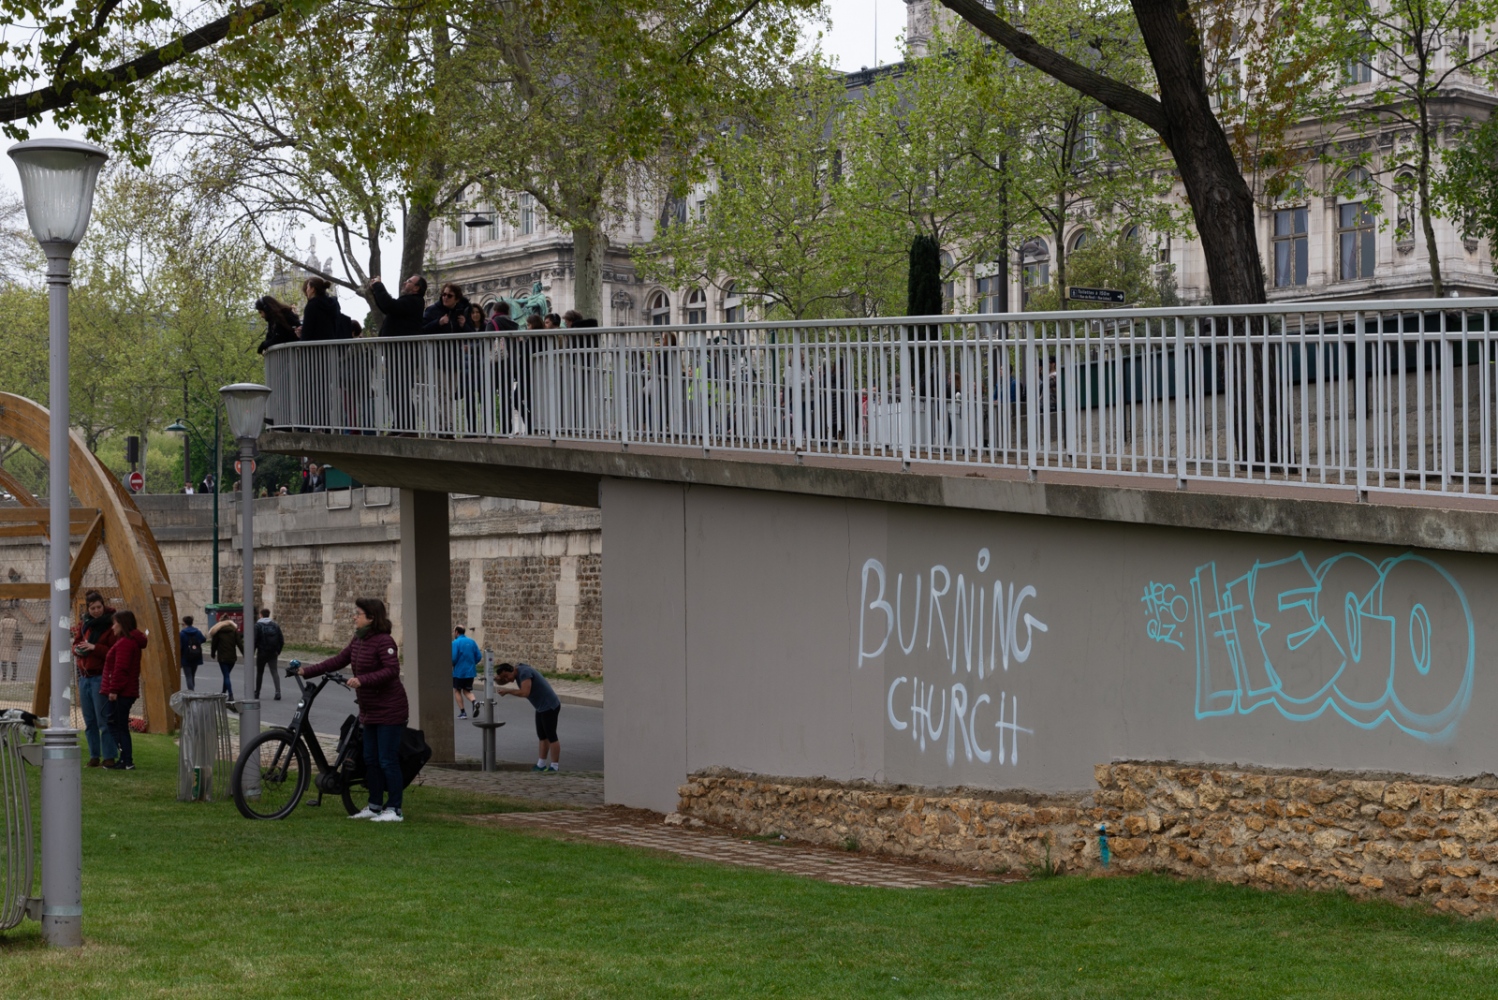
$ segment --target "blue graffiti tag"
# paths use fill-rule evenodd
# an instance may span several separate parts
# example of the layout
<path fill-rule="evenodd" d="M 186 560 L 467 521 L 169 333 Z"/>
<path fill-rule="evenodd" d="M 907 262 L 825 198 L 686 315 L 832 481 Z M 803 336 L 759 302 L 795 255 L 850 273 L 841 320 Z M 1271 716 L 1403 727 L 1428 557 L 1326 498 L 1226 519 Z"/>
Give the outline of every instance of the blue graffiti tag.
<path fill-rule="evenodd" d="M 1175 585 L 1150 582 L 1145 588 L 1141 602 L 1145 604 L 1149 619 L 1146 626 L 1148 636 L 1156 642 L 1171 644 L 1184 651 L 1184 645 L 1180 638 L 1184 636 L 1184 624 L 1188 621 L 1189 611 L 1185 595 L 1176 593 Z"/>
<path fill-rule="evenodd" d="M 1170 585 L 1149 583 L 1143 600 L 1152 616 L 1146 633 L 1157 642 L 1171 642 L 1179 634 L 1193 637 L 1197 664 L 1196 718 L 1246 714 L 1270 705 L 1289 721 L 1317 720 L 1329 710 L 1361 729 L 1374 729 L 1386 722 L 1420 740 L 1445 741 L 1453 736 L 1471 698 L 1475 667 L 1475 624 L 1463 589 L 1441 565 L 1411 552 L 1378 562 L 1347 552 L 1312 567 L 1302 552 L 1285 559 L 1258 563 L 1247 573 L 1220 587 L 1215 561 L 1201 565 L 1191 577 L 1189 623 L 1177 619 Z"/>

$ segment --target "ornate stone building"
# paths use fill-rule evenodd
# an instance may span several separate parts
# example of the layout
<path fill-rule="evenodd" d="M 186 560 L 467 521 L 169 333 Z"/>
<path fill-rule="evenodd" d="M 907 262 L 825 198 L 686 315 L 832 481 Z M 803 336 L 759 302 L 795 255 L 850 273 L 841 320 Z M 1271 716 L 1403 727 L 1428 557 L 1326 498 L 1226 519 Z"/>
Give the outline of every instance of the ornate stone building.
<path fill-rule="evenodd" d="M 1392 125 L 1377 134 L 1340 140 L 1361 145 L 1366 158 L 1359 180 L 1366 193 L 1354 196 L 1301 196 L 1260 207 L 1260 245 L 1270 300 L 1401 298 L 1429 296 L 1430 280 L 1426 241 L 1408 193 L 1413 136 L 1407 127 Z M 570 235 L 549 223 L 542 209 L 520 194 L 502 214 L 485 205 L 465 205 L 462 216 L 434 226 L 429 252 L 437 279 L 459 282 L 477 303 L 543 291 L 557 313 L 574 306 L 575 275 Z M 698 189 L 684 202 L 665 203 L 651 191 L 634 192 L 629 214 L 608 228 L 611 241 L 604 269 L 602 326 L 733 322 L 747 317 L 729 275 L 719 282 L 681 289 L 643 282 L 636 273 L 630 252 L 651 240 L 664 212 L 688 213 L 707 195 Z M 1437 218 L 1434 227 L 1447 295 L 1498 295 L 1491 247 L 1484 241 L 1464 239 L 1457 221 Z M 1206 263 L 1199 240 L 1175 238 L 1158 241 L 1156 273 L 1172 275 L 1183 304 L 1206 302 L 1209 296 Z M 994 262 L 979 266 L 951 283 L 949 299 L 963 312 L 992 312 L 1000 306 L 1004 267 Z M 1498 98 L 1469 77 L 1451 90 L 1439 111 L 1447 126 L 1441 133 L 1441 145 L 1451 144 L 1463 120 L 1485 118 Z M 907 45 L 923 55 L 938 25 L 948 31 L 962 23 L 936 0 L 907 0 Z M 1011 259 L 1008 269 L 1009 302 L 1021 302 L 1021 272 L 1046 283 L 1055 249 L 1045 237 L 1027 241 L 1023 261 Z M 1064 235 L 1068 251 L 1088 237 L 1088 221 L 1082 212 Z M 888 67 L 847 74 L 849 90 L 868 86 L 877 75 L 899 70 Z M 1315 190 L 1332 190 L 1337 177 L 1314 174 L 1309 179 Z M 1307 142 L 1326 141 L 1323 129 L 1307 132 Z M 1350 85 L 1373 89 L 1367 77 Z M 1184 191 L 1172 194 L 1184 204 Z"/>

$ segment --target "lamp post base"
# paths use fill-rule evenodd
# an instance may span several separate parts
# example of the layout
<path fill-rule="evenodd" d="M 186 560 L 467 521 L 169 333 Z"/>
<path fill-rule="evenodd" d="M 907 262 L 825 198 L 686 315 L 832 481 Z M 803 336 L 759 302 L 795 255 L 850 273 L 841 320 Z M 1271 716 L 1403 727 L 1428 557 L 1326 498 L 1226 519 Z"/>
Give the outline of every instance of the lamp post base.
<path fill-rule="evenodd" d="M 83 945 L 81 894 L 81 750 L 78 744 L 78 730 L 70 728 L 48 728 L 43 734 L 41 786 L 43 850 L 42 855 L 42 934 L 47 944 L 54 947 L 74 948 Z"/>

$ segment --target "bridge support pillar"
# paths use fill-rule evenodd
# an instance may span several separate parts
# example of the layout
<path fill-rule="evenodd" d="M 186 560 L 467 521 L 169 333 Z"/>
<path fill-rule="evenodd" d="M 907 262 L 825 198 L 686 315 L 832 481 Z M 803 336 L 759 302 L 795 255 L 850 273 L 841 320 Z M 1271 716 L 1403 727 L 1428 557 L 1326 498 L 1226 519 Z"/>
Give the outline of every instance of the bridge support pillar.
<path fill-rule="evenodd" d="M 402 676 L 410 701 L 410 725 L 423 731 L 435 761 L 448 762 L 455 758 L 451 678 L 451 636 L 452 632 L 448 494 L 440 492 L 402 489 L 400 493 L 401 573 L 401 621 L 403 636 Z"/>

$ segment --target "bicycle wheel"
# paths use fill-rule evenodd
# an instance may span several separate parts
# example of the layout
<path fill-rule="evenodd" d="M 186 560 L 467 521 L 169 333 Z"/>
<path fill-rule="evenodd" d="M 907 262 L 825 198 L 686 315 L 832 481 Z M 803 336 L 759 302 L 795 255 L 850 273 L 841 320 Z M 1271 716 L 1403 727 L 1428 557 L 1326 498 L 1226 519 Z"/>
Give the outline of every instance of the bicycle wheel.
<path fill-rule="evenodd" d="M 237 760 L 231 775 L 231 788 L 236 805 L 243 816 L 250 819 L 281 819 L 292 812 L 307 788 L 311 772 L 307 750 L 298 738 L 284 729 L 267 731 L 254 738 Z M 251 762 L 258 764 L 258 782 L 252 768 L 246 776 L 246 765 Z"/>

